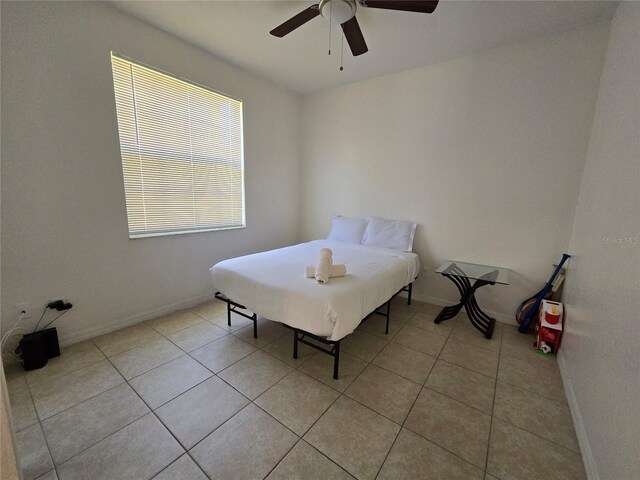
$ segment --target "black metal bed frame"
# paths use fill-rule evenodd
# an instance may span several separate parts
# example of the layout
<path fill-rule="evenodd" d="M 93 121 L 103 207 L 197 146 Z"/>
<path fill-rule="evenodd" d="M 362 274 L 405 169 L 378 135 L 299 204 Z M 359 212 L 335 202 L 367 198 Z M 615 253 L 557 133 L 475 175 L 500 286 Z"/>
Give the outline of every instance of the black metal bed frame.
<path fill-rule="evenodd" d="M 228 298 L 223 294 L 218 291 L 214 293 L 215 298 L 216 298 L 227 303 L 227 316 L 228 326 L 231 326 L 231 312 L 235 313 L 248 319 L 253 321 L 253 338 L 257 338 L 257 314 L 254 312 L 251 316 L 244 313 L 238 310 L 238 308 L 246 310 L 246 307 L 238 303 L 233 301 Z"/>
<path fill-rule="evenodd" d="M 298 344 L 302 343 L 331 356 L 334 358 L 333 378 L 337 380 L 339 371 L 340 347 L 341 340 L 333 341 L 298 328 L 283 324 L 286 327 L 292 330 L 294 334 L 293 353 L 293 359 L 298 359 Z M 386 317 L 385 335 L 389 333 L 389 329 L 390 311 L 391 301 L 402 292 L 408 292 L 408 305 L 411 305 L 413 281 L 410 284 L 402 288 L 392 296 L 384 303 L 379 306 L 362 319 L 361 323 L 365 321 L 375 314 Z M 246 307 L 230 299 L 219 291 L 214 293 L 216 298 L 227 303 L 227 315 L 228 325 L 231 326 L 231 312 L 235 313 L 253 321 L 253 337 L 257 339 L 257 315 L 255 312 L 250 316 L 237 309 L 246 309 Z M 327 348 L 307 340 L 306 336 L 329 347 Z M 386 306 L 385 311 L 380 311 L 381 308 Z"/>

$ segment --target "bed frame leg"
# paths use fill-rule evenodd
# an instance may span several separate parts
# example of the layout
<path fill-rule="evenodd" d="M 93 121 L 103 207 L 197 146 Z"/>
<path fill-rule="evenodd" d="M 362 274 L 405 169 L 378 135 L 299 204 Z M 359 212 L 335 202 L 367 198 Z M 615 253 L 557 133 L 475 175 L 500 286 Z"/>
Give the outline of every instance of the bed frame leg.
<path fill-rule="evenodd" d="M 229 303 L 227 303 L 227 313 L 228 325 L 230 328 L 231 324 L 231 304 Z"/>
<path fill-rule="evenodd" d="M 293 355 L 293 359 L 297 359 L 298 357 L 298 334 L 297 330 L 295 330 L 293 331 L 294 337 L 294 342 Z"/>
<path fill-rule="evenodd" d="M 335 343 L 334 352 L 334 368 L 333 377 L 336 381 L 338 378 L 339 367 L 340 349 L 340 341 L 339 341 Z"/>
<path fill-rule="evenodd" d="M 385 334 L 388 335 L 389 331 L 390 312 L 390 309 L 391 301 L 388 301 L 387 303 L 386 314 L 386 325 Z"/>
<path fill-rule="evenodd" d="M 409 284 L 408 293 L 408 305 L 411 305 L 412 297 L 412 289 L 413 283 L 411 283 Z"/>
<path fill-rule="evenodd" d="M 257 331 L 257 314 L 254 313 L 252 317 L 253 323 L 253 338 L 256 339 L 258 338 Z"/>

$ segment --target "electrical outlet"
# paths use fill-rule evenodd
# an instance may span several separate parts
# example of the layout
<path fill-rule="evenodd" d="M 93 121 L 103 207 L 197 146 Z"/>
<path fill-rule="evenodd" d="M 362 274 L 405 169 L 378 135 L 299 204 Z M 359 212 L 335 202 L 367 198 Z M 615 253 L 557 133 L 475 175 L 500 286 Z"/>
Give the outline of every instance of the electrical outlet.
<path fill-rule="evenodd" d="M 27 302 L 23 302 L 15 305 L 16 311 L 18 315 L 21 315 L 24 310 L 25 313 L 23 319 L 28 319 L 32 317 L 32 313 L 31 304 Z"/>

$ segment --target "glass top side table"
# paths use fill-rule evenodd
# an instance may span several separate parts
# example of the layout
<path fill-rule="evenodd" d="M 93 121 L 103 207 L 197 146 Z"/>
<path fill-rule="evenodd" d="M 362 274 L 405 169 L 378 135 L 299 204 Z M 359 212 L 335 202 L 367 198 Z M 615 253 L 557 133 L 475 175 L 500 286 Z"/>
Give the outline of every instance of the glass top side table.
<path fill-rule="evenodd" d="M 498 284 L 509 285 L 510 270 L 503 268 L 448 260 L 436 269 L 436 273 L 440 273 L 454 283 L 460 292 L 461 298 L 458 304 L 444 307 L 433 322 L 437 324 L 455 317 L 464 306 L 472 325 L 485 335 L 487 339 L 491 339 L 496 321 L 480 309 L 475 298 L 475 291 L 482 286 Z"/>

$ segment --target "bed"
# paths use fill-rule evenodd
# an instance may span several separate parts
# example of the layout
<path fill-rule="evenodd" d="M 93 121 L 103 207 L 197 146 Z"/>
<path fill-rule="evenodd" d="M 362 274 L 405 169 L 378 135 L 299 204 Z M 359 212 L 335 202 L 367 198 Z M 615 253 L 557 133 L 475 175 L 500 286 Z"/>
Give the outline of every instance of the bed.
<path fill-rule="evenodd" d="M 358 245 L 332 240 L 316 240 L 310 242 L 222 261 L 210 269 L 217 298 L 227 302 L 229 325 L 232 311 L 254 321 L 254 337 L 257 337 L 257 315 L 282 323 L 294 331 L 293 354 L 297 358 L 298 342 L 305 343 L 334 357 L 334 378 L 338 378 L 340 340 L 354 331 L 362 320 L 376 313 L 387 316 L 387 333 L 390 310 L 390 300 L 401 291 L 408 291 L 410 300 L 412 284 L 420 270 L 420 263 L 417 254 L 372 246 Z M 332 278 L 327 284 L 319 284 L 313 279 L 305 278 L 305 265 L 315 265 L 321 248 L 330 248 L 333 253 L 333 264 L 346 264 L 347 276 L 340 278 Z M 319 347 L 316 342 L 320 342 L 330 348 Z M 251 310 L 251 314 L 244 313 L 244 309 Z M 308 337 L 316 341 L 309 343 Z M 386 305 L 386 310 L 379 310 Z"/>

